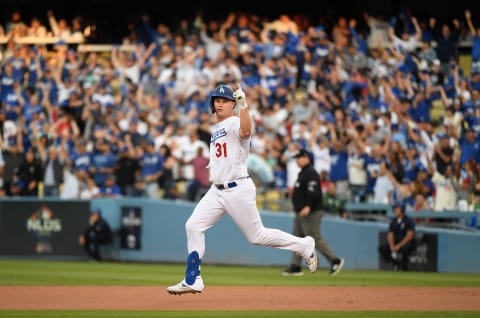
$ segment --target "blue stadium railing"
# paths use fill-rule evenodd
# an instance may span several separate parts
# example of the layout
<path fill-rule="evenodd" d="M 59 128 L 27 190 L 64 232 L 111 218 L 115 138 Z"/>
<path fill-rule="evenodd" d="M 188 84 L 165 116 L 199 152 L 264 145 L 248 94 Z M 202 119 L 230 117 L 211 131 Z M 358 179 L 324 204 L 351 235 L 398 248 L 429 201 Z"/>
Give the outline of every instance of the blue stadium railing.
<path fill-rule="evenodd" d="M 457 210 L 439 211 L 426 210 L 418 211 L 414 211 L 407 209 L 406 213 L 410 216 L 421 221 L 429 220 L 432 225 L 438 226 L 443 221 L 448 221 L 443 225 L 450 227 L 469 229 L 475 230 L 478 225 L 474 224 L 473 228 L 471 223 L 477 216 L 478 211 L 461 211 Z M 347 202 L 345 208 L 353 219 L 376 219 L 380 221 L 389 219 L 395 216 L 394 215 L 391 204 L 381 204 L 363 203 Z"/>

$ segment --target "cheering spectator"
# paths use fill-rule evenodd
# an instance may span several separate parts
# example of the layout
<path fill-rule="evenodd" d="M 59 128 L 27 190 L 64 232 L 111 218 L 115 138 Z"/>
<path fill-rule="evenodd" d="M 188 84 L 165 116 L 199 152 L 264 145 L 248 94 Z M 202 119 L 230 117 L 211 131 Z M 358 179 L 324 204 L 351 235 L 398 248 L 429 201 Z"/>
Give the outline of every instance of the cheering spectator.
<path fill-rule="evenodd" d="M 110 198 L 117 198 L 121 197 L 121 192 L 120 187 L 116 184 L 116 180 L 114 175 L 109 174 L 106 178 L 103 185 L 100 188 L 100 190 L 97 196 L 97 197 Z"/>
<path fill-rule="evenodd" d="M 459 188 L 458 181 L 454 173 L 453 165 L 447 165 L 443 174 L 440 173 L 434 168 L 430 158 L 427 158 L 429 172 L 432 176 L 432 180 L 434 184 L 435 188 L 434 209 L 435 211 L 439 211 L 452 210 L 456 209 L 458 201 L 457 195 Z"/>
<path fill-rule="evenodd" d="M 393 197 L 395 188 L 393 184 L 389 175 L 388 167 L 386 162 L 382 161 L 380 164 L 378 175 L 376 179 L 373 191 L 373 199 L 372 203 L 379 204 L 387 204 L 393 202 Z"/>
<path fill-rule="evenodd" d="M 42 165 L 43 179 L 42 177 L 43 185 L 43 196 L 48 197 L 58 197 L 60 193 L 60 186 L 63 182 L 64 175 L 63 171 L 65 167 L 65 160 L 61 154 L 55 146 L 49 146 L 47 150 L 42 144 L 39 142 L 37 143 Z"/>
<path fill-rule="evenodd" d="M 471 68 L 472 72 L 479 72 L 480 70 L 480 27 L 475 28 L 475 27 L 472 21 L 470 9 L 465 11 L 465 16 L 472 38 L 473 44 L 472 42 L 471 57 L 472 59 L 471 64 Z"/>
<path fill-rule="evenodd" d="M 110 149 L 111 145 L 104 139 L 97 140 L 96 148 L 96 152 L 92 155 L 91 160 L 91 164 L 89 167 L 89 172 L 92 174 L 95 181 L 99 186 L 103 186 L 107 176 L 113 174 L 114 170 L 113 169 L 116 159 L 114 155 Z"/>
<path fill-rule="evenodd" d="M 19 179 L 23 186 L 21 193 L 22 196 L 38 196 L 38 186 L 42 179 L 42 170 L 41 165 L 36 156 L 35 150 L 32 148 L 28 148 L 25 154 L 25 160 L 18 168 L 17 175 Z"/>
<path fill-rule="evenodd" d="M 449 64 L 452 59 L 457 61 L 458 57 L 457 42 L 459 38 L 460 34 L 460 23 L 458 19 L 453 19 L 452 23 L 454 27 L 453 32 L 448 23 L 443 23 L 439 30 L 436 18 L 430 18 L 429 26 L 434 39 L 437 45 L 435 48 L 437 53 L 438 58 L 441 64 L 442 70 L 443 72 L 447 73 L 449 69 L 450 65 Z"/>
<path fill-rule="evenodd" d="M 176 199 L 177 195 L 177 192 L 174 177 L 173 171 L 177 165 L 177 160 L 173 155 L 169 146 L 165 144 L 161 144 L 159 152 L 163 159 L 163 172 L 159 179 L 159 184 L 160 188 L 164 190 L 163 198 L 168 199 Z"/>
<path fill-rule="evenodd" d="M 31 23 L 30 27 L 28 27 L 27 31 L 27 35 L 33 37 L 43 37 L 47 36 L 47 30 L 45 26 L 43 25 L 38 17 L 34 17 L 31 19 Z"/>
<path fill-rule="evenodd" d="M 141 177 L 144 184 L 144 191 L 145 195 L 149 198 L 158 198 L 159 194 L 159 186 L 158 181 L 164 170 L 163 159 L 159 153 L 155 151 L 155 145 L 153 141 L 147 141 L 145 147 L 145 153 L 142 159 Z"/>
<path fill-rule="evenodd" d="M 405 51 L 409 53 L 415 52 L 417 47 L 417 43 L 421 40 L 421 36 L 422 32 L 416 18 L 412 16 L 410 19 L 415 29 L 415 33 L 413 35 L 409 33 L 408 27 L 404 27 L 401 37 L 395 36 L 395 27 L 397 22 L 397 18 L 392 18 L 388 32 L 390 38 L 393 43 L 393 46 L 399 51 Z"/>
<path fill-rule="evenodd" d="M 114 166 L 114 170 L 117 183 L 120 188 L 120 191 L 123 196 L 132 196 L 134 191 L 134 186 L 135 182 L 140 170 L 140 166 L 139 161 L 132 157 L 130 149 L 126 146 L 121 148 Z"/>

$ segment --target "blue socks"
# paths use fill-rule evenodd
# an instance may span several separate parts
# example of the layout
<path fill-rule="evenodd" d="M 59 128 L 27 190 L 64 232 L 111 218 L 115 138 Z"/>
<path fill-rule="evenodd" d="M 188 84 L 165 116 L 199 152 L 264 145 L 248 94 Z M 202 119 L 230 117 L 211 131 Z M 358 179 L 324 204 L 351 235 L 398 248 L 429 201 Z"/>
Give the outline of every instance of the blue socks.
<path fill-rule="evenodd" d="M 188 256 L 187 260 L 187 264 L 185 280 L 187 284 L 192 285 L 195 281 L 196 277 L 200 275 L 200 268 L 201 260 L 199 259 L 199 255 L 197 251 L 192 251 Z"/>

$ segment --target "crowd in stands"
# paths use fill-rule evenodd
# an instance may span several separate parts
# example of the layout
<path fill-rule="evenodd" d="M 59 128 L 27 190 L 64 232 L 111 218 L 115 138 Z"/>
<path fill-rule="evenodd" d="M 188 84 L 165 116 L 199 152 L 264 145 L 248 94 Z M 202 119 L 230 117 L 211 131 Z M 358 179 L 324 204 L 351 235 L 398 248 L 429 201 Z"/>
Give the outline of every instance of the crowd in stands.
<path fill-rule="evenodd" d="M 254 119 L 256 132 L 251 141 L 252 156 L 261 168 L 256 180 L 260 187 L 269 187 L 288 195 L 299 170 L 292 156 L 300 147 L 312 151 L 315 167 L 321 174 L 325 184 L 334 183 L 337 194 L 344 200 L 378 203 L 402 201 L 413 210 L 456 210 L 460 201 L 475 209 L 480 199 L 480 27 L 467 9 L 464 16 L 440 23 L 433 17 L 420 20 L 404 11 L 387 20 L 365 14 L 362 21 L 340 17 L 332 23 L 307 23 L 295 20 L 286 14 L 271 22 L 252 14 L 232 13 L 224 20 L 204 20 L 202 16 L 183 20 L 178 25 L 152 24 L 147 16 L 107 53 L 80 51 L 77 46 L 60 40 L 52 45 L 18 43 L 18 39 L 27 36 L 51 36 L 84 40 L 87 33 L 79 19 L 57 21 L 52 12 L 48 11 L 49 27 L 34 19 L 28 23 L 16 12 L 0 31 L 8 39 L 1 51 L 0 96 L 0 192 L 2 196 L 36 196 L 70 198 L 114 197 L 123 196 L 197 200 L 209 184 L 205 158 L 209 151 L 210 127 L 213 117 L 209 109 L 209 94 L 218 83 L 241 82 Z M 460 64 L 459 47 L 460 42 L 470 43 L 468 63 Z M 134 46 L 133 50 L 122 49 L 124 45 Z"/>
<path fill-rule="evenodd" d="M 30 23 L 25 22 L 20 11 L 14 11 L 11 16 L 10 20 L 0 26 L 0 37 L 4 37 L 18 41 L 19 40 L 27 38 L 34 40 L 35 39 L 44 39 L 53 38 L 69 42 L 82 43 L 91 34 L 91 30 L 89 26 L 84 26 L 84 19 L 80 16 L 74 17 L 70 23 L 64 18 L 58 20 L 54 14 L 53 10 L 48 10 L 47 17 L 49 27 L 43 24 L 42 20 L 38 16 L 34 16 L 31 18 Z"/>

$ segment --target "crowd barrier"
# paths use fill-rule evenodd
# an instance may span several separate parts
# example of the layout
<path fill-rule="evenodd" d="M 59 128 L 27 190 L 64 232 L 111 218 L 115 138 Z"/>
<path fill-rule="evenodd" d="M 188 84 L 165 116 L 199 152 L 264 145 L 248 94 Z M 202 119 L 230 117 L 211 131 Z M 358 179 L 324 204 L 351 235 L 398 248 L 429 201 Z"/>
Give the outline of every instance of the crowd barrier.
<path fill-rule="evenodd" d="M 109 51 L 117 45 L 108 43 L 100 44 L 96 43 L 94 44 L 90 44 L 83 38 L 75 36 L 64 38 L 50 36 L 44 37 L 39 37 L 27 36 L 25 37 L 17 37 L 13 39 L 16 43 L 22 44 L 45 45 L 55 44 L 62 40 L 67 44 L 78 45 L 79 50 L 84 51 Z M 472 41 L 460 41 L 456 46 L 463 51 L 467 51 L 471 49 L 473 44 Z M 390 47 L 394 44 L 388 41 L 384 41 L 379 44 L 377 42 L 368 44 L 370 48 L 376 48 L 381 47 L 385 48 Z M 119 45 L 120 50 L 135 50 L 135 45 Z M 0 44 L 6 44 L 13 38 L 5 36 L 0 36 Z M 417 44 L 417 49 L 423 48 L 421 42 Z M 432 42 L 432 47 L 436 47 L 435 42 Z"/>
<path fill-rule="evenodd" d="M 455 228 L 465 230 L 476 231 L 477 223 L 472 221 L 472 219 L 476 219 L 478 212 L 476 211 L 462 211 L 458 210 L 438 211 L 425 210 L 419 211 L 414 211 L 407 209 L 406 214 L 417 220 L 417 223 L 422 224 Z M 369 219 L 375 219 L 379 221 L 387 221 L 395 215 L 390 204 L 382 204 L 360 203 L 349 202 L 344 206 L 351 218 L 356 220 Z"/>
<path fill-rule="evenodd" d="M 62 38 L 58 37 L 35 37 L 29 36 L 27 37 L 19 37 L 13 39 L 15 43 L 21 44 L 44 45 L 49 45 L 54 44 L 61 43 L 61 41 L 66 44 L 80 44 L 85 42 L 85 40 L 81 38 L 77 37 Z M 5 44 L 12 40 L 10 37 L 0 36 L 0 44 Z"/>

